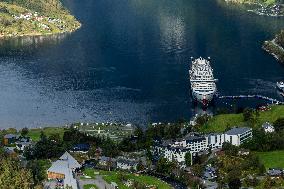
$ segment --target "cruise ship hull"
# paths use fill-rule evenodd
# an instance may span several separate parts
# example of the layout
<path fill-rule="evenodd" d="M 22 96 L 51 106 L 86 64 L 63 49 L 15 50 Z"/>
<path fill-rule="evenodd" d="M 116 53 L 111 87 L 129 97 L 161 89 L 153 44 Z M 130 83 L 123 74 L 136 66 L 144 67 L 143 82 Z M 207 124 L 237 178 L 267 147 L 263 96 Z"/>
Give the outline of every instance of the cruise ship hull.
<path fill-rule="evenodd" d="M 202 104 L 202 105 L 207 106 L 209 105 L 211 101 L 213 101 L 215 95 L 214 93 L 208 94 L 200 94 L 193 91 L 192 90 L 192 94 L 194 101 L 195 101 Z"/>
<path fill-rule="evenodd" d="M 189 70 L 190 80 L 191 90 L 192 96 L 195 102 L 199 102 L 200 103 L 204 106 L 208 106 L 210 103 L 214 98 L 217 91 L 216 86 L 216 80 L 213 75 L 213 70 L 210 65 L 210 61 L 202 58 L 199 58 L 192 61 L 192 63 L 191 70 Z"/>
<path fill-rule="evenodd" d="M 276 86 L 279 91 L 284 92 L 284 82 L 277 82 Z"/>

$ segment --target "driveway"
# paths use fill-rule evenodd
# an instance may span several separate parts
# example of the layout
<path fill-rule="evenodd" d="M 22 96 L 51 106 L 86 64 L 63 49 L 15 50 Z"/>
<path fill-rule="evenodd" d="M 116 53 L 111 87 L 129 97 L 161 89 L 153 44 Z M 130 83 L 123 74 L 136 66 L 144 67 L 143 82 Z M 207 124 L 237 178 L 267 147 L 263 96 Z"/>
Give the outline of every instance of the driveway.
<path fill-rule="evenodd" d="M 217 189 L 218 188 L 218 184 L 216 182 L 212 182 L 208 180 L 203 180 L 202 179 L 203 183 L 207 189 Z"/>
<path fill-rule="evenodd" d="M 55 189 L 56 187 L 56 181 L 48 181 L 44 182 L 44 189 Z"/>
<path fill-rule="evenodd" d="M 103 180 L 102 176 L 96 176 L 96 178 L 94 179 L 78 179 L 79 187 L 81 189 L 83 189 L 83 186 L 87 184 L 94 184 L 100 189 L 109 189 L 111 188 L 109 184 L 108 184 Z"/>

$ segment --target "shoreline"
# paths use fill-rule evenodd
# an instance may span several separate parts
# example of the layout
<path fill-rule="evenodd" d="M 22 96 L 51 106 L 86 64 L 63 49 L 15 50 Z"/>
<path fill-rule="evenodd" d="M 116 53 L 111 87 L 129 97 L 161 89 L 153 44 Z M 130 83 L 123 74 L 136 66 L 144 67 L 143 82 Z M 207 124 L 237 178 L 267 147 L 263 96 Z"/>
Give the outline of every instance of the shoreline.
<path fill-rule="evenodd" d="M 284 4 L 282 3 L 279 4 L 275 1 L 268 4 L 257 2 L 246 0 L 223 0 L 227 3 L 248 6 L 249 5 L 253 6 L 249 9 L 245 11 L 255 14 L 259 16 L 265 16 L 269 17 L 280 18 L 284 17 Z M 262 48 L 263 49 L 274 57 L 278 62 L 283 63 L 284 63 L 284 50 L 283 43 L 281 40 L 280 42 L 277 40 L 283 39 L 284 31 L 280 31 L 280 33 L 275 36 L 274 39 L 264 41 Z"/>
<path fill-rule="evenodd" d="M 53 33 L 29 33 L 17 35 L 8 34 L 10 35 L 4 35 L 0 34 L 0 40 L 7 39 L 9 39 L 21 37 L 46 37 L 54 35 L 66 34 L 70 34 L 78 30 L 82 27 L 82 26 L 81 22 L 80 25 L 72 30 L 70 31 L 55 32 Z"/>
<path fill-rule="evenodd" d="M 284 64 L 284 48 L 278 44 L 276 42 L 277 37 L 273 38 L 275 39 L 269 41 L 265 41 L 262 47 L 265 51 L 272 55 L 277 61 L 283 64 Z"/>
<path fill-rule="evenodd" d="M 274 4 L 266 5 L 262 3 L 258 2 L 245 1 L 235 0 L 225 0 L 226 3 L 236 4 L 237 5 L 258 6 L 251 9 L 245 10 L 248 12 L 261 16 L 278 17 L 284 17 L 284 4 Z"/>

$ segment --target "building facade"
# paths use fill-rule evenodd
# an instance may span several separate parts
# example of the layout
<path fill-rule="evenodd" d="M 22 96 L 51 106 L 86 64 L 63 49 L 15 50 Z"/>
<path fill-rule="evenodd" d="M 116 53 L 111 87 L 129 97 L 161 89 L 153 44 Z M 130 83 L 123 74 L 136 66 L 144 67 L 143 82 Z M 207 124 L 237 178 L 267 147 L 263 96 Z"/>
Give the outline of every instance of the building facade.
<path fill-rule="evenodd" d="M 234 128 L 224 133 L 212 133 L 207 135 L 193 134 L 188 135 L 182 139 L 177 140 L 173 141 L 168 140 L 162 141 L 155 141 L 155 145 L 152 148 L 152 153 L 155 159 L 158 159 L 162 157 L 166 158 L 169 161 L 174 161 L 178 162 L 181 166 L 185 166 L 185 157 L 186 153 L 195 154 L 208 151 L 210 149 L 219 149 L 223 147 L 224 142 L 228 142 L 233 145 L 238 146 L 248 139 L 252 138 L 252 128 L 242 127 L 240 128 Z"/>
<path fill-rule="evenodd" d="M 213 133 L 206 135 L 206 137 L 208 148 L 213 149 L 217 149 L 222 148 L 222 146 L 225 140 L 225 138 L 224 134 L 220 133 Z"/>
<path fill-rule="evenodd" d="M 225 142 L 228 142 L 232 144 L 232 145 L 239 146 L 247 140 L 252 138 L 252 129 L 247 127 L 242 127 L 238 128 L 236 127 L 226 132 L 225 133 Z"/>
<path fill-rule="evenodd" d="M 6 145 L 12 144 L 15 143 L 18 137 L 17 135 L 11 134 L 6 134 L 3 138 L 3 144 Z"/>
<path fill-rule="evenodd" d="M 49 180 L 53 180 L 58 179 L 63 180 L 64 184 L 64 187 L 72 186 L 72 189 L 77 189 L 77 182 L 75 178 L 74 179 L 74 174 L 75 170 L 81 167 L 81 165 L 67 152 L 65 152 L 57 161 L 53 162 L 51 167 L 47 170 L 47 176 Z"/>
<path fill-rule="evenodd" d="M 196 134 L 191 134 L 182 139 L 174 141 L 164 141 L 162 142 L 156 141 L 156 145 L 152 148 L 152 152 L 157 159 L 161 157 L 165 158 L 169 161 L 175 161 L 179 163 L 180 165 L 184 165 L 185 163 L 185 156 L 188 151 L 192 154 L 197 153 L 208 150 L 207 140 L 205 136 L 203 136 Z"/>

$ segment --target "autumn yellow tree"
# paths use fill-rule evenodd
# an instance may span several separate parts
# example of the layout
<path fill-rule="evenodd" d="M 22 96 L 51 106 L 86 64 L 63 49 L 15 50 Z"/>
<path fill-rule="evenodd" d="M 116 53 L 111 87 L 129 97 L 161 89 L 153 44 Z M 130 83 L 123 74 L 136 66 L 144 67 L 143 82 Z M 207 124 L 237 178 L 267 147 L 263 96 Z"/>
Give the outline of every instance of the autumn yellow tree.
<path fill-rule="evenodd" d="M 32 175 L 30 171 L 26 169 L 21 167 L 18 159 L 16 159 L 9 157 L 1 157 L 0 162 L 0 184 L 1 188 L 6 189 L 19 189 L 17 188 L 25 189 L 29 189 L 33 187 L 33 180 Z"/>

